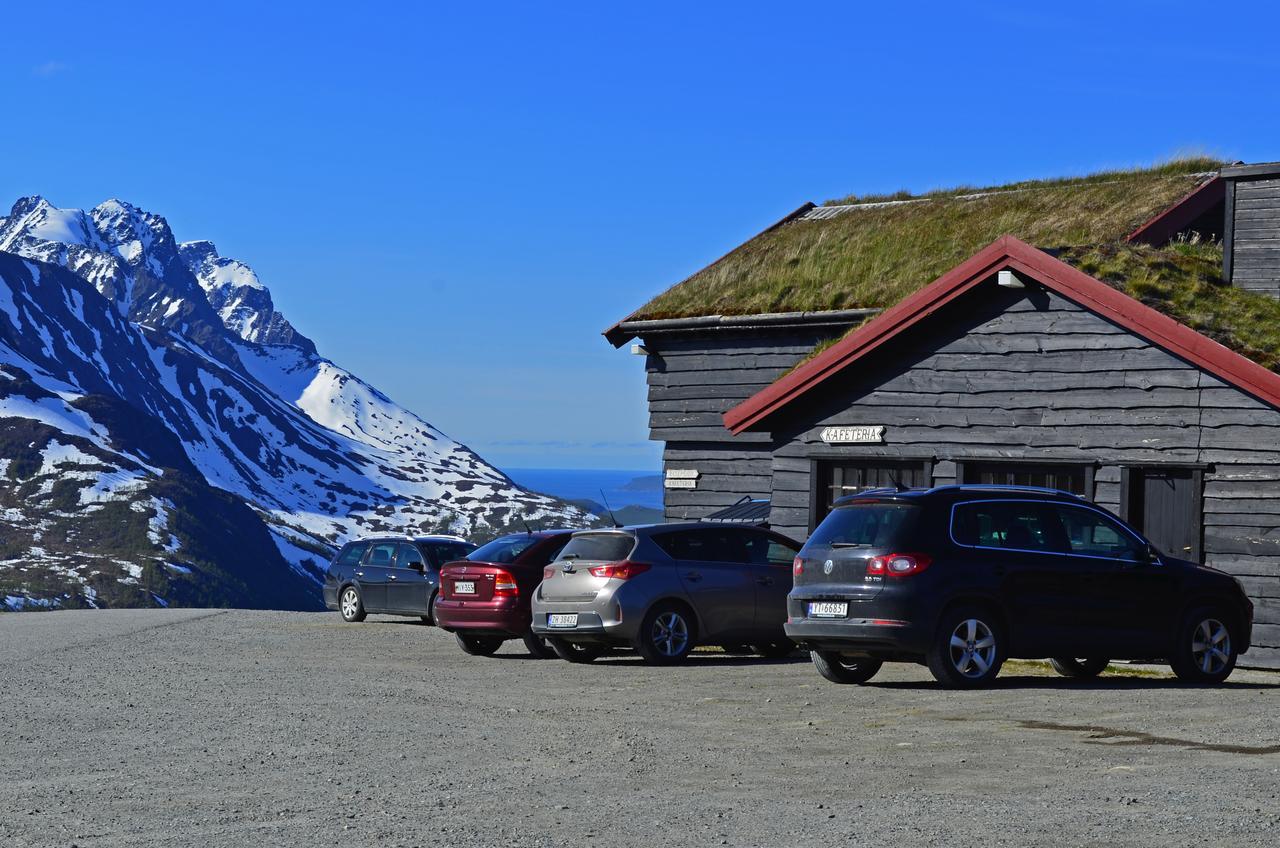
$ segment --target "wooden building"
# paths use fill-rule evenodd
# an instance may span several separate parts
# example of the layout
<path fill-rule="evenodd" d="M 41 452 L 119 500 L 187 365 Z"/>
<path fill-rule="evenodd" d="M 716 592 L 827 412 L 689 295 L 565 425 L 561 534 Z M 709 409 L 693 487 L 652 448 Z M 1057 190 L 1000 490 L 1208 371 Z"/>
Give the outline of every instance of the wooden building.
<path fill-rule="evenodd" d="M 805 206 L 605 331 L 615 346 L 639 338 L 648 373 L 651 437 L 665 442 L 666 510 L 669 519 L 701 518 L 744 498 L 768 499 L 770 525 L 801 540 L 808 535 L 837 497 L 872 486 L 1002 482 L 1063 488 L 1087 496 L 1131 521 L 1173 556 L 1207 562 L 1239 576 L 1256 604 L 1255 646 L 1246 664 L 1280 667 L 1280 374 L 1280 168 L 1186 161 L 1161 168 L 977 190 Z"/>

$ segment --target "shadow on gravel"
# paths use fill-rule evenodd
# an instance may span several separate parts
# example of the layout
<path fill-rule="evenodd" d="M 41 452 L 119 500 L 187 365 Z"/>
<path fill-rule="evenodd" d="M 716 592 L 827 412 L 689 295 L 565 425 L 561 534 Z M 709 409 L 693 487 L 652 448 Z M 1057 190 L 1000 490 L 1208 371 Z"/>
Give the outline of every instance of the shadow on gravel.
<path fill-rule="evenodd" d="M 1090 734 L 1083 742 L 1090 744 L 1113 746 L 1161 746 L 1180 747 L 1186 749 L 1250 755 L 1264 755 L 1280 753 L 1280 745 L 1254 746 L 1202 742 L 1157 736 L 1141 731 L 1131 731 L 1091 725 L 1071 725 L 1021 719 L 1017 724 L 1026 729 Z"/>
<path fill-rule="evenodd" d="M 1116 676 L 1096 678 L 1082 681 L 1050 676 L 1001 676 L 985 689 L 969 691 L 982 692 L 1005 689 L 1029 689 L 1071 691 L 1116 691 L 1166 689 L 1175 690 L 1243 690 L 1280 688 L 1280 682 L 1234 682 L 1229 680 L 1218 685 L 1199 685 L 1184 683 L 1174 678 L 1156 678 Z M 911 690 L 939 688 L 933 681 L 911 681 L 877 682 L 873 680 L 865 685 L 873 688 Z"/>

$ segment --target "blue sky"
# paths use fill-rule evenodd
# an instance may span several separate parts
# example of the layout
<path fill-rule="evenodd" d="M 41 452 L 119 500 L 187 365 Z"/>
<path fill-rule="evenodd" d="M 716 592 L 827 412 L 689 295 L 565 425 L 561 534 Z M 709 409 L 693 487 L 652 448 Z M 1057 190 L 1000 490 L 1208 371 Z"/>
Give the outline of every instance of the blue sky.
<path fill-rule="evenodd" d="M 691 3 L 591 4 L 257 3 L 90 3 L 22 4 L 6 10 L 0 49 L 7 126 L 0 136 L 0 203 L 38 192 L 59 206 L 89 206 L 114 195 L 166 216 L 180 239 L 206 238 L 256 268 L 282 311 L 328 355 L 501 466 L 656 468 L 659 446 L 647 441 L 643 361 L 604 343 L 600 330 L 803 202 L 860 193 L 984 183 L 1144 163 L 1192 150 L 1248 161 L 1280 160 L 1280 55 L 1274 39 L 1280 13 L 1262 4 L 1074 3 L 1062 11 L 1017 4 Z"/>

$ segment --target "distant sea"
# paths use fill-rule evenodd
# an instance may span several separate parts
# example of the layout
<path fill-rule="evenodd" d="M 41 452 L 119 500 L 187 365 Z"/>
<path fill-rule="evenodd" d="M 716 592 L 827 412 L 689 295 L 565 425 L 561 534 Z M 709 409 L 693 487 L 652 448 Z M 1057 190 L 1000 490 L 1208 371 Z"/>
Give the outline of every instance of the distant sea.
<path fill-rule="evenodd" d="M 653 470 L 596 470 L 560 469 L 503 468 L 503 472 L 522 487 L 566 499 L 587 499 L 600 503 L 602 489 L 609 506 L 616 510 L 629 505 L 637 505 L 661 510 L 663 506 L 663 494 L 661 472 Z"/>

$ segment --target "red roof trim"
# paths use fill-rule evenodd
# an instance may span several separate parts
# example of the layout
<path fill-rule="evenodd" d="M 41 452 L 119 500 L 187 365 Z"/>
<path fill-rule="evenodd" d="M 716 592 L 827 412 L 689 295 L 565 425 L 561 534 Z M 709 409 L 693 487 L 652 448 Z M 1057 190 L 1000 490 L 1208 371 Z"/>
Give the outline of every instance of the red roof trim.
<path fill-rule="evenodd" d="M 1126 237 L 1126 241 L 1159 246 L 1166 243 L 1214 205 L 1225 200 L 1225 180 L 1220 176 L 1214 176 L 1171 206 L 1140 226 Z"/>
<path fill-rule="evenodd" d="M 877 317 L 807 363 L 723 414 L 724 425 L 735 435 L 749 429 L 829 379 L 842 372 L 905 331 L 934 314 L 1002 269 L 1014 270 L 1088 310 L 1267 403 L 1280 408 L 1280 376 L 1069 265 L 1010 236 L 1003 236 L 923 289 Z"/>

